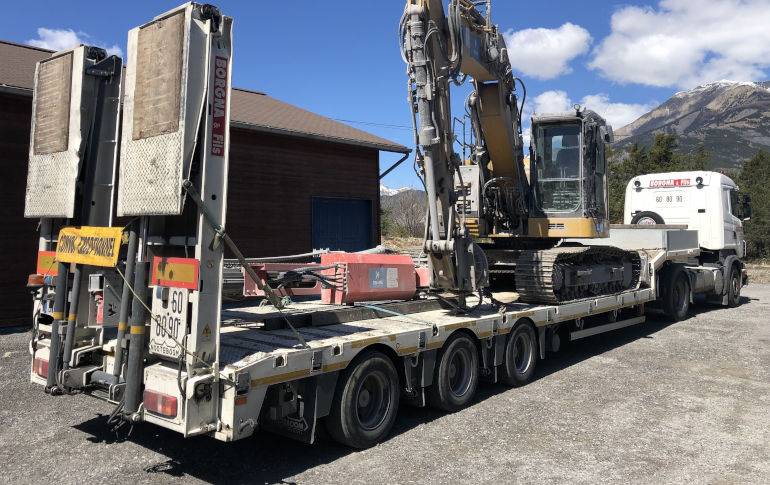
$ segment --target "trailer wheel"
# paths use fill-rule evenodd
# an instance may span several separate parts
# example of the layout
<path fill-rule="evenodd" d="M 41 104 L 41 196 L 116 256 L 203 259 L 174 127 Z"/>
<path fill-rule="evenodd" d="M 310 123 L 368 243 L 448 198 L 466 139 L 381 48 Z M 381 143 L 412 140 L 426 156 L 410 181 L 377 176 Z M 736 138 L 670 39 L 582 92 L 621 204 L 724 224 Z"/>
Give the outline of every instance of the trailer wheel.
<path fill-rule="evenodd" d="M 472 338 L 462 333 L 455 333 L 448 340 L 442 348 L 438 357 L 438 362 L 435 368 L 433 384 L 427 390 L 427 401 L 432 406 L 447 411 L 456 411 L 467 405 L 474 396 L 478 383 L 479 375 L 477 350 Z"/>
<path fill-rule="evenodd" d="M 690 289 L 689 281 L 686 274 L 682 271 L 675 271 L 672 275 L 667 286 L 664 304 L 664 310 L 669 319 L 675 322 L 683 320 L 687 315 L 689 309 L 690 297 L 689 299 Z"/>
<path fill-rule="evenodd" d="M 737 307 L 740 301 L 741 283 L 740 273 L 736 265 L 732 265 L 730 272 L 729 281 L 729 286 L 727 290 L 728 294 L 728 307 Z"/>
<path fill-rule="evenodd" d="M 535 332 L 531 325 L 525 323 L 521 323 L 515 327 L 508 339 L 505 349 L 501 380 L 508 385 L 515 387 L 519 387 L 525 385 L 530 382 L 534 374 L 535 367 L 537 362 L 537 340 Z"/>
<path fill-rule="evenodd" d="M 664 221 L 660 215 L 654 212 L 648 211 L 642 211 L 633 216 L 630 224 L 653 225 L 660 224 L 664 224 Z"/>
<path fill-rule="evenodd" d="M 395 422 L 399 400 L 399 381 L 397 372 L 392 361 L 380 352 L 374 351 L 361 356 L 357 364 L 348 367 L 340 377 L 329 415 L 326 421 L 327 429 L 335 440 L 345 445 L 357 448 L 367 448 L 382 440 L 389 432 Z"/>

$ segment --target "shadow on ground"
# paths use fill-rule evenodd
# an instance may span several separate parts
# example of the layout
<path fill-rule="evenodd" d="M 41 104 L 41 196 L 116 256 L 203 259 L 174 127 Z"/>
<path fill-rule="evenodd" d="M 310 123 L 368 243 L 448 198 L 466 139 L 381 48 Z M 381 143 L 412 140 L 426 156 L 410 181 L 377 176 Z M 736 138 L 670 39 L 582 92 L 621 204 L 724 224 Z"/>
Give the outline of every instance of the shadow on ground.
<path fill-rule="evenodd" d="M 149 479 L 154 475 L 173 477 L 191 476 L 210 483 L 241 483 L 245 482 L 286 483 L 285 478 L 297 475 L 309 469 L 331 462 L 356 451 L 337 444 L 324 434 L 322 425 L 320 435 L 315 445 L 307 445 L 264 432 L 258 433 L 251 438 L 231 443 L 224 443 L 207 437 L 183 438 L 180 434 L 149 424 L 137 424 L 128 436 L 125 428 L 120 431 L 122 437 L 109 429 L 106 415 L 101 415 L 74 427 L 90 435 L 89 440 L 96 443 L 111 443 L 118 447 L 122 446 L 121 440 L 128 440 L 168 458 L 145 467 Z M 549 354 L 547 359 L 538 363 L 535 380 L 541 379 L 588 359 L 642 338 L 654 338 L 655 334 L 673 323 L 651 313 L 645 323 L 573 342 L 557 355 Z M 397 436 L 421 424 L 429 423 L 445 414 L 434 409 L 402 406 L 391 436 Z M 478 389 L 474 404 L 511 389 L 502 385 L 482 384 Z M 713 306 L 701 304 L 692 307 L 691 315 L 713 310 Z M 742 304 L 750 300 L 743 296 Z M 119 456 L 120 450 L 116 450 L 115 456 Z"/>
<path fill-rule="evenodd" d="M 27 332 L 31 330 L 31 325 L 21 325 L 1 326 L 0 324 L 0 335 L 8 335 Z"/>

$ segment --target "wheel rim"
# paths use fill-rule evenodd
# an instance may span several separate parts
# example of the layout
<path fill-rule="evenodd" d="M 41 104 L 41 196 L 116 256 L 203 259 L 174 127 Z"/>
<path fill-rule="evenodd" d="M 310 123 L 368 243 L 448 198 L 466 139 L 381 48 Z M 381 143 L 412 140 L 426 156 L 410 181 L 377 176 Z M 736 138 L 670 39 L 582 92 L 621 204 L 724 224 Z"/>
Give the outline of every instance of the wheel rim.
<path fill-rule="evenodd" d="M 512 346 L 513 352 L 512 361 L 516 370 L 520 374 L 525 373 L 530 367 L 532 359 L 532 347 L 530 338 L 525 333 L 521 333 L 516 336 Z"/>
<path fill-rule="evenodd" d="M 454 349 L 450 357 L 447 374 L 448 374 L 449 387 L 453 395 L 457 397 L 461 397 L 467 393 L 471 386 L 471 372 L 472 358 L 469 350 L 465 348 Z"/>
<path fill-rule="evenodd" d="M 356 398 L 357 410 L 357 417 L 362 428 L 368 431 L 378 428 L 385 420 L 390 409 L 391 395 L 389 381 L 388 377 L 382 371 L 374 371 L 367 375 L 365 379 L 358 386 Z"/>
<path fill-rule="evenodd" d="M 655 225 L 657 224 L 655 220 L 653 218 L 649 217 L 641 217 L 637 222 L 637 224 L 642 225 Z"/>
<path fill-rule="evenodd" d="M 740 293 L 740 284 L 739 279 L 736 275 L 731 279 L 732 291 L 733 294 L 736 299 L 739 297 Z"/>

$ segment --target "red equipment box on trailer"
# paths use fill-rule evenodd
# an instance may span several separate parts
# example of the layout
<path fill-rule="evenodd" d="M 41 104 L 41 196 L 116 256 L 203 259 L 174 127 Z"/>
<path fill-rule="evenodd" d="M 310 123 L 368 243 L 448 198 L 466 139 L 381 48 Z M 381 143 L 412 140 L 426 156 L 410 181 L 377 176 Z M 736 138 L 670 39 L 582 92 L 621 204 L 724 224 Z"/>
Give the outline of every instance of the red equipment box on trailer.
<path fill-rule="evenodd" d="M 407 255 L 364 254 L 350 253 L 330 253 L 321 256 L 321 266 L 337 264 L 336 268 L 324 270 L 324 274 L 342 277 L 344 281 L 342 288 L 327 287 L 322 290 L 322 302 L 327 303 L 341 304 L 365 301 L 392 300 L 409 300 L 415 296 L 417 285 L 417 278 L 413 260 Z"/>

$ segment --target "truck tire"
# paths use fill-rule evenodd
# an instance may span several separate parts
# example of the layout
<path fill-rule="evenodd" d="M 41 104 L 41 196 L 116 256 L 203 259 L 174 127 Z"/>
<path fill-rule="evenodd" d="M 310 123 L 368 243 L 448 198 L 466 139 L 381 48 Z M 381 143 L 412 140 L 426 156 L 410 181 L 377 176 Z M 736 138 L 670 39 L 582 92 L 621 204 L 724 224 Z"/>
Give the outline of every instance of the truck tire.
<path fill-rule="evenodd" d="M 741 281 L 741 277 L 737 265 L 732 265 L 729 276 L 727 292 L 728 307 L 736 307 L 740 304 Z"/>
<path fill-rule="evenodd" d="M 690 286 L 688 277 L 682 270 L 672 272 L 665 287 L 664 304 L 664 310 L 668 319 L 675 322 L 680 321 L 686 318 L 689 310 L 690 298 Z"/>
<path fill-rule="evenodd" d="M 504 361 L 502 367 L 501 381 L 513 387 L 520 387 L 530 382 L 533 376 L 537 361 L 537 340 L 535 331 L 531 325 L 527 323 L 520 323 L 514 328 L 509 337 L 505 347 Z"/>
<path fill-rule="evenodd" d="M 663 218 L 658 214 L 654 212 L 648 211 L 642 211 L 633 216 L 630 224 L 653 225 L 660 224 L 664 224 Z"/>
<path fill-rule="evenodd" d="M 361 355 L 356 364 L 348 367 L 340 377 L 329 415 L 326 420 L 326 427 L 333 439 L 345 445 L 356 448 L 367 448 L 379 442 L 389 433 L 396 419 L 400 395 L 398 374 L 392 361 L 381 352 L 373 351 Z"/>
<path fill-rule="evenodd" d="M 433 383 L 427 390 L 427 402 L 433 407 L 451 412 L 465 407 L 472 399 L 475 393 L 479 379 L 478 354 L 474 341 L 467 335 L 456 332 L 449 338 L 440 351 L 434 373 Z"/>

